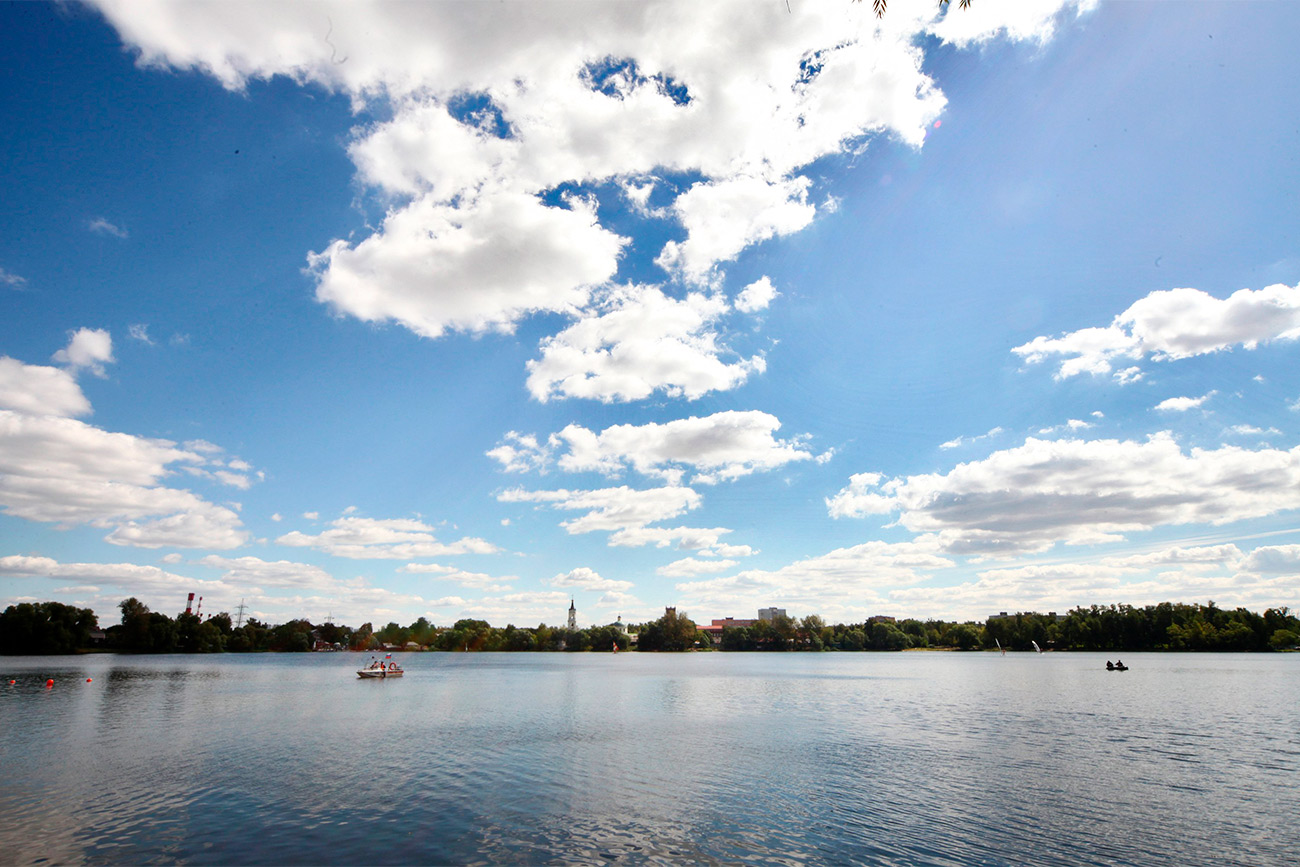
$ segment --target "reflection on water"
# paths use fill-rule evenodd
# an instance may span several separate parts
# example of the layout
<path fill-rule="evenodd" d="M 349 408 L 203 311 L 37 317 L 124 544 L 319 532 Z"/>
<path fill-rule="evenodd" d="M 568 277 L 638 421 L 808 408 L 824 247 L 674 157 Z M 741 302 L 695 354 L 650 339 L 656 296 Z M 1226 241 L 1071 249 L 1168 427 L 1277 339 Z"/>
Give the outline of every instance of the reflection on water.
<path fill-rule="evenodd" d="M 1298 656 L 1133 656 L 1130 673 L 1108 673 L 1097 655 L 906 654 L 693 655 L 427 654 L 409 657 L 403 680 L 359 681 L 357 655 L 0 658 L 0 860 L 6 863 L 637 863 L 1107 865 L 1290 864 L 1299 796 Z"/>

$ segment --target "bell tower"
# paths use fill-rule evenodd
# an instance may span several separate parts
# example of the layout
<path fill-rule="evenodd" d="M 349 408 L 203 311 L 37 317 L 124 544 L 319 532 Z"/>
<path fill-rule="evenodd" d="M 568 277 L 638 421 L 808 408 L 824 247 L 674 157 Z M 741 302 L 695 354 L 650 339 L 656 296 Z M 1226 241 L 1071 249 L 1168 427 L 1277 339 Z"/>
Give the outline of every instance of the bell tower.
<path fill-rule="evenodd" d="M 569 631 L 576 631 L 576 608 L 573 599 L 571 599 L 571 603 L 568 615 L 567 627 Z"/>

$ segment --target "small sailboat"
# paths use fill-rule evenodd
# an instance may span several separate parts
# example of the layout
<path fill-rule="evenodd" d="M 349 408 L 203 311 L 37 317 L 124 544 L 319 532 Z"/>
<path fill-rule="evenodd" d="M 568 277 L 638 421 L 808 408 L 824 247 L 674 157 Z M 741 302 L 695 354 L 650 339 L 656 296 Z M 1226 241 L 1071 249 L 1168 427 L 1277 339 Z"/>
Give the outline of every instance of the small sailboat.
<path fill-rule="evenodd" d="M 1002 647 L 999 640 L 995 638 L 995 643 L 1002 656 L 1005 656 L 1005 648 Z"/>
<path fill-rule="evenodd" d="M 1035 651 L 1040 654 L 1044 652 L 1042 650 L 1039 646 L 1034 640 L 1031 640 L 1031 643 Z"/>

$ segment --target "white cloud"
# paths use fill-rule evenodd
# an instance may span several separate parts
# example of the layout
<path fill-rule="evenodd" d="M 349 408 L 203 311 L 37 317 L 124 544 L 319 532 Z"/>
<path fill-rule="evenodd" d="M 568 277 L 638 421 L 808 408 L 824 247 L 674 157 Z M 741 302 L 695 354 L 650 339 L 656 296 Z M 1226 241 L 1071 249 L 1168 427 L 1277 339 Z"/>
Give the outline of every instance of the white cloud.
<path fill-rule="evenodd" d="M 112 223 L 103 217 L 97 217 L 87 222 L 87 228 L 93 233 L 103 235 L 109 235 L 123 240 L 129 236 L 127 230 Z"/>
<path fill-rule="evenodd" d="M 450 581 L 464 587 L 470 587 L 489 592 L 503 592 L 510 589 L 509 582 L 518 580 L 518 576 L 508 576 L 498 577 L 483 573 L 470 572 L 456 567 L 437 564 L 409 563 L 395 570 L 400 573 L 434 575 L 440 580 Z"/>
<path fill-rule="evenodd" d="M 179 449 L 172 443 L 107 432 L 71 418 L 30 415 L 0 409 L 0 507 L 8 515 L 69 526 L 79 524 L 115 529 L 105 538 L 112 543 L 152 547 L 165 546 L 227 548 L 238 546 L 247 538 L 235 511 L 206 501 L 187 490 L 161 486 L 173 466 L 201 465 L 205 459 L 196 453 Z"/>
<path fill-rule="evenodd" d="M 268 561 L 255 557 L 227 558 L 209 554 L 197 561 L 201 565 L 224 571 L 223 581 L 237 586 L 305 588 L 320 590 L 335 589 L 339 584 L 327 571 L 317 566 L 289 561 Z"/>
<path fill-rule="evenodd" d="M 737 565 L 738 561 L 726 559 L 717 560 L 711 559 L 701 559 L 689 557 L 680 559 L 660 567 L 656 570 L 658 574 L 668 577 L 692 577 L 700 575 L 726 571 Z"/>
<path fill-rule="evenodd" d="M 331 528 L 315 536 L 294 531 L 275 539 L 278 544 L 294 547 L 310 547 L 335 556 L 353 559 L 414 559 L 474 553 L 479 554 L 495 553 L 500 549 L 485 540 L 468 537 L 449 543 L 438 542 L 434 533 L 434 528 L 416 519 L 377 519 L 353 517 L 341 517 L 329 523 Z"/>
<path fill-rule="evenodd" d="M 68 346 L 54 354 L 53 360 L 68 366 L 75 372 L 81 369 L 87 369 L 97 376 L 102 377 L 106 375 L 103 365 L 115 361 L 112 352 L 112 342 L 110 334 L 105 330 L 82 328 L 71 334 Z"/>
<path fill-rule="evenodd" d="M 78 416 L 91 414 L 91 406 L 71 373 L 60 368 L 27 364 L 6 356 L 0 356 L 0 408 L 36 415 Z"/>
<path fill-rule="evenodd" d="M 511 593 L 466 601 L 461 608 L 458 616 L 485 620 L 496 626 L 510 623 L 528 625 L 546 622 L 552 625 L 562 625 L 566 622 L 570 598 L 569 594 L 558 590 L 550 591 L 534 591 Z M 578 624 L 582 625 L 582 613 L 580 608 Z"/>
<path fill-rule="evenodd" d="M 946 450 L 993 437 L 1003 433 L 1003 429 L 999 426 L 991 429 L 984 434 L 970 437 L 965 437 L 961 436 L 943 443 L 938 448 Z"/>
<path fill-rule="evenodd" d="M 1266 574 L 1290 576 L 1294 579 L 1300 579 L 1300 545 L 1286 545 L 1282 546 L 1267 546 L 1256 548 L 1239 563 L 1238 568 L 1243 572 L 1255 574 Z M 1300 580 L 1296 585 L 1300 589 Z"/>
<path fill-rule="evenodd" d="M 959 10 L 950 9 L 937 23 L 929 28 L 930 32 L 947 42 L 960 46 L 983 43 L 999 37 L 1007 37 L 1024 41 L 1047 42 L 1053 35 L 1063 11 L 1068 12 L 1072 5 L 1075 16 L 1081 15 L 1097 6 L 1097 0 L 1080 0 L 1074 3 L 1061 5 L 1022 0 L 1021 2 L 975 3 Z"/>
<path fill-rule="evenodd" d="M 882 593 L 886 588 L 922 582 L 935 571 L 951 567 L 953 562 L 937 554 L 928 539 L 916 542 L 892 543 L 874 541 L 798 561 L 775 570 L 746 570 L 734 576 L 685 582 L 677 585 L 682 604 L 697 609 L 702 608 L 734 610 L 775 605 L 831 617 L 860 616 L 865 606 L 875 607 L 884 600 Z"/>
<path fill-rule="evenodd" d="M 518 320 L 535 312 L 567 312 L 585 305 L 591 288 L 614 276 L 623 239 L 597 225 L 593 209 L 574 199 L 570 208 L 548 207 L 530 195 L 500 193 L 454 206 L 423 197 L 388 215 L 379 231 L 354 245 L 344 240 L 333 241 L 324 252 L 310 255 L 310 266 L 318 281 L 317 298 L 338 311 L 368 322 L 395 321 L 422 336 L 437 338 L 447 331 L 511 331 Z"/>
<path fill-rule="evenodd" d="M 1116 359 L 1140 359 L 1148 356 L 1157 361 L 1177 360 L 1241 347 L 1250 350 L 1262 343 L 1300 338 L 1300 285 L 1292 287 L 1277 283 L 1260 290 L 1241 289 L 1226 299 L 1219 299 L 1192 287 L 1153 292 L 1133 304 L 1105 328 L 1088 328 L 1053 338 L 1041 336 L 1012 350 L 1031 364 L 1055 356 L 1064 356 L 1055 375 L 1059 379 L 1085 372 L 1100 374 L 1110 372 Z M 1115 375 L 1122 383 L 1141 378 L 1129 367 Z"/>
<path fill-rule="evenodd" d="M 509 489 L 498 494 L 498 500 L 507 503 L 526 502 L 546 504 L 556 509 L 587 512 L 583 516 L 562 522 L 561 526 L 571 535 L 597 531 L 614 531 L 645 528 L 648 524 L 678 516 L 699 506 L 701 499 L 695 491 L 687 487 L 673 486 L 644 490 L 635 490 L 622 486 L 595 490 L 576 490 L 528 491 L 521 489 Z"/>
<path fill-rule="evenodd" d="M 605 578 L 595 571 L 587 567 L 578 567 L 568 572 L 559 574 L 545 582 L 554 587 L 590 591 L 610 591 L 619 592 L 629 590 L 634 586 L 632 582 Z"/>
<path fill-rule="evenodd" d="M 0 557 L 0 576 L 25 577 L 42 577 L 63 580 L 90 581 L 122 587 L 131 592 L 172 595 L 191 591 L 209 593 L 226 589 L 220 582 L 201 581 L 165 571 L 156 567 L 124 563 L 107 564 L 91 563 L 61 563 L 51 558 L 16 555 Z"/>
<path fill-rule="evenodd" d="M 735 304 L 736 309 L 748 313 L 766 309 L 774 298 L 779 294 L 771 283 L 770 279 L 765 275 L 758 280 L 746 286 L 736 297 Z"/>
<path fill-rule="evenodd" d="M 1222 524 L 1300 508 L 1300 450 L 1246 449 L 1226 445 L 1216 450 L 1192 449 L 1185 454 L 1169 433 L 1160 433 L 1143 442 L 1110 440 L 1027 440 L 1023 446 L 993 453 L 985 460 L 960 464 L 946 474 L 935 473 L 885 480 L 880 474 L 860 474 L 826 504 L 833 517 L 899 513 L 899 524 L 916 533 L 938 533 L 941 547 L 951 553 L 999 556 L 1046 550 L 1056 543 L 1083 544 L 1117 540 L 1124 533 L 1151 529 L 1157 526 L 1202 523 Z"/>
<path fill-rule="evenodd" d="M 675 545 L 680 550 L 694 551 L 703 556 L 735 557 L 750 556 L 756 552 L 748 545 L 733 545 L 721 542 L 721 537 L 734 531 L 726 528 L 708 528 L 678 527 L 672 528 L 630 527 L 615 532 L 610 539 L 610 545 L 617 547 L 643 547 L 649 545 L 659 548 L 664 548 Z"/>
<path fill-rule="evenodd" d="M 616 425 L 597 433 L 577 425 L 569 425 L 554 438 L 568 448 L 558 461 L 559 467 L 570 472 L 596 471 L 613 475 L 630 468 L 642 474 L 677 482 L 687 469 L 697 471 L 694 482 L 708 484 L 782 467 L 790 463 L 811 459 L 812 455 L 799 440 L 779 440 L 773 434 L 781 425 L 775 416 L 759 411 L 726 411 L 705 417 L 691 417 L 660 424 Z"/>
<path fill-rule="evenodd" d="M 154 345 L 154 342 L 148 334 L 148 325 L 143 323 L 139 323 L 129 325 L 128 332 L 130 338 L 144 343 L 148 345 Z"/>
<path fill-rule="evenodd" d="M 27 282 L 26 278 L 10 272 L 3 268 L 0 268 L 0 283 L 16 290 L 21 290 L 26 286 Z"/>
<path fill-rule="evenodd" d="M 669 396 L 696 399 L 712 391 L 730 390 L 744 383 L 751 374 L 765 371 L 764 357 L 723 359 L 734 354 L 718 342 L 718 321 L 729 309 L 722 296 L 691 293 L 679 300 L 668 297 L 657 286 L 634 286 L 612 287 L 600 295 L 595 305 L 577 322 L 541 343 L 541 358 L 528 362 L 528 388 L 535 398 L 544 402 L 554 397 L 594 398 L 606 402 L 639 400 L 660 392 Z"/>
<path fill-rule="evenodd" d="M 705 282 L 717 263 L 733 259 L 745 248 L 759 241 L 796 232 L 807 226 L 815 215 L 815 207 L 807 202 L 809 179 L 801 177 L 774 181 L 751 175 L 740 175 L 721 181 L 697 183 L 677 198 L 672 209 L 689 234 L 685 242 L 668 241 L 656 262 L 666 269 L 681 273 L 687 280 Z"/>
<path fill-rule="evenodd" d="M 980 572 L 978 579 L 952 586 L 899 588 L 888 595 L 897 608 L 919 616 L 982 619 L 997 611 L 1067 611 L 1079 606 L 1122 604 L 1142 606 L 1168 602 L 1213 601 L 1224 608 L 1241 606 L 1254 610 L 1283 606 L 1295 606 L 1300 600 L 1300 571 L 1284 552 L 1279 558 L 1275 569 L 1239 570 L 1239 552 L 1233 544 L 1196 549 L 1172 549 L 1147 556 L 1108 559 L 1097 563 L 1038 564 Z M 1273 553 L 1298 546 L 1284 546 L 1273 549 L 1258 549 L 1260 560 L 1272 566 Z M 1154 574 L 1148 570 L 1162 566 L 1169 568 Z"/>
<path fill-rule="evenodd" d="M 1194 398 L 1184 396 L 1169 398 L 1162 401 L 1153 408 L 1157 411 L 1166 412 L 1183 412 L 1200 407 L 1218 392 L 1212 391 L 1204 395 Z"/>
<path fill-rule="evenodd" d="M 349 150 L 362 179 L 397 201 L 379 231 L 355 243 L 338 239 L 311 260 L 320 298 L 341 312 L 369 321 L 393 321 L 429 337 L 451 330 L 507 329 L 530 312 L 569 310 L 614 273 L 620 241 L 587 210 L 544 207 L 535 197 L 568 182 L 595 186 L 611 181 L 645 205 L 650 191 L 630 180 L 657 176 L 699 179 L 667 206 L 686 234 L 666 247 L 660 260 L 697 280 L 757 241 L 803 228 L 816 212 L 807 199 L 809 181 L 797 172 L 823 156 L 859 149 L 869 134 L 889 134 L 917 147 L 946 100 L 921 69 L 925 58 L 917 37 L 930 29 L 961 45 L 999 31 L 1015 38 L 1044 39 L 1060 0 L 1023 11 L 992 3 L 960 31 L 934 7 L 877 21 L 865 4 L 784 6 L 778 3 L 528 4 L 501 6 L 417 3 L 208 4 L 99 0 L 98 6 L 144 65 L 200 70 L 233 89 L 277 75 L 347 93 L 357 104 L 386 99 L 392 120 L 358 131 Z"/>
<path fill-rule="evenodd" d="M 1280 435 L 1281 431 L 1276 428 L 1271 427 L 1264 429 L 1248 424 L 1238 424 L 1228 428 L 1225 433 L 1241 436 L 1255 436 Z"/>
<path fill-rule="evenodd" d="M 503 472 L 516 473 L 523 473 L 535 470 L 544 471 L 550 460 L 550 447 L 539 442 L 536 436 L 522 434 L 516 431 L 510 431 L 505 434 L 502 442 L 485 454 L 501 463 Z"/>

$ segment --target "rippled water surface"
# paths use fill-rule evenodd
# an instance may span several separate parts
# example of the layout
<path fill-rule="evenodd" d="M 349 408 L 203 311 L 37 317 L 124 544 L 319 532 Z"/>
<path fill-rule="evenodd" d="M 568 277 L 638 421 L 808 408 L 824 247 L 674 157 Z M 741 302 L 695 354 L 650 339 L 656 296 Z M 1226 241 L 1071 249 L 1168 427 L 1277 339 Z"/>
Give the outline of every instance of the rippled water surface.
<path fill-rule="evenodd" d="M 0 657 L 0 863 L 589 864 L 694 861 L 707 863 L 951 865 L 1295 865 L 1300 794 L 1300 655 L 1131 655 L 1129 673 L 1108 673 L 1096 654 L 891 654 L 430 654 L 406 655 L 403 680 L 361 681 L 354 675 L 363 655 Z"/>

